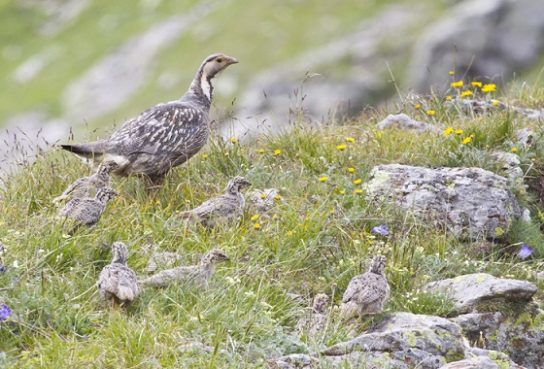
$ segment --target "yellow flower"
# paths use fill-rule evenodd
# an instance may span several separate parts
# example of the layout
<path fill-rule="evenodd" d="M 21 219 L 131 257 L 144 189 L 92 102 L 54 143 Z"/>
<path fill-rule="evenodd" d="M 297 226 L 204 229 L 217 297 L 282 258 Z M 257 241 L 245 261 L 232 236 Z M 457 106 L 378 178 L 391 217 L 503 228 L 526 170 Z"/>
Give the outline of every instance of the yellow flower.
<path fill-rule="evenodd" d="M 463 90 L 460 96 L 462 97 L 466 97 L 473 96 L 473 92 L 469 90 L 465 90 L 464 92 Z"/>
<path fill-rule="evenodd" d="M 457 129 L 453 132 L 457 135 L 461 135 L 465 132 L 461 129 Z"/>
<path fill-rule="evenodd" d="M 362 183 L 362 179 L 358 179 L 360 178 L 356 179 L 353 181 L 353 184 L 358 185 Z"/>
<path fill-rule="evenodd" d="M 282 199 L 281 195 L 277 194 L 276 194 L 274 198 L 277 202 L 278 201 Z"/>
<path fill-rule="evenodd" d="M 445 129 L 443 133 L 445 137 L 446 136 L 447 137 L 448 136 L 454 132 L 454 129 L 451 127 L 449 127 Z"/>
<path fill-rule="evenodd" d="M 259 230 L 261 229 L 261 225 L 258 223 L 254 223 L 253 227 L 255 230 Z"/>
<path fill-rule="evenodd" d="M 252 219 L 250 220 L 254 222 L 258 220 L 260 216 L 259 214 L 257 214 L 253 215 L 250 219 Z"/>
<path fill-rule="evenodd" d="M 336 148 L 337 150 L 342 151 L 346 149 L 347 147 L 347 145 L 345 144 L 339 144 L 341 145 L 337 145 Z"/>
<path fill-rule="evenodd" d="M 518 151 L 517 147 L 512 147 L 511 150 L 512 153 L 517 153 Z"/>
<path fill-rule="evenodd" d="M 257 152 L 257 153 L 262 154 L 266 153 L 265 152 L 265 150 L 261 148 L 262 149 L 258 149 Z"/>
<path fill-rule="evenodd" d="M 287 232 L 287 236 L 291 236 L 295 233 L 291 230 L 290 230 Z"/>
<path fill-rule="evenodd" d="M 452 88 L 460 88 L 464 86 L 464 84 L 463 80 L 458 80 L 460 81 L 455 81 L 450 84 Z"/>
<path fill-rule="evenodd" d="M 471 142 L 472 140 L 472 136 L 468 136 L 464 138 L 462 142 L 465 145 Z"/>
<path fill-rule="evenodd" d="M 436 111 L 431 109 L 428 109 L 426 112 L 426 114 L 430 116 L 434 116 L 436 113 Z"/>
<path fill-rule="evenodd" d="M 329 179 L 328 178 L 327 176 L 323 176 L 319 178 L 319 181 L 321 182 L 325 182 Z"/>
<path fill-rule="evenodd" d="M 264 200 L 265 199 L 267 198 L 267 195 L 264 193 L 263 192 L 260 196 L 260 198 Z"/>
<path fill-rule="evenodd" d="M 452 76 L 456 73 L 452 70 L 450 70 L 449 72 L 448 70 L 448 74 L 451 76 Z"/>
<path fill-rule="evenodd" d="M 422 105 L 419 103 L 418 103 L 414 105 L 414 107 L 416 110 L 421 109 Z"/>
<path fill-rule="evenodd" d="M 282 150 L 280 149 L 275 149 L 274 152 L 274 156 L 278 156 L 282 154 Z"/>
<path fill-rule="evenodd" d="M 491 92 L 495 92 L 496 90 L 496 84 L 492 83 L 490 84 L 486 84 L 481 88 L 482 92 L 486 93 Z"/>
<path fill-rule="evenodd" d="M 481 83 L 483 82 L 477 81 L 472 81 L 471 83 L 472 87 L 476 87 L 481 88 L 483 84 Z"/>
<path fill-rule="evenodd" d="M 357 140 L 353 137 L 347 137 L 346 136 L 345 141 L 351 143 L 353 143 Z"/>
<path fill-rule="evenodd" d="M 236 137 L 232 137 L 229 139 L 231 143 L 235 144 L 238 143 L 238 139 Z"/>
<path fill-rule="evenodd" d="M 355 172 L 355 168 L 351 167 L 348 167 L 347 170 L 349 173 L 354 173 Z"/>
<path fill-rule="evenodd" d="M 203 154 L 202 157 L 203 159 L 207 159 L 209 155 L 207 154 Z"/>
<path fill-rule="evenodd" d="M 229 156 L 229 152 L 224 152 L 224 156 L 227 157 Z"/>
<path fill-rule="evenodd" d="M 359 188 L 355 189 L 354 192 L 355 194 L 359 194 L 363 193 L 363 190 Z"/>
<path fill-rule="evenodd" d="M 447 95 L 445 98 L 446 101 L 450 101 L 454 99 L 453 98 L 451 95 Z"/>
<path fill-rule="evenodd" d="M 345 194 L 345 190 L 344 189 L 336 188 L 336 192 L 341 195 L 344 195 Z"/>
<path fill-rule="evenodd" d="M 491 102 L 492 106 L 496 107 L 500 105 L 500 101 L 495 99 L 492 99 Z"/>
<path fill-rule="evenodd" d="M 381 139 L 383 136 L 383 132 L 381 131 L 376 132 L 374 134 L 376 139 Z"/>

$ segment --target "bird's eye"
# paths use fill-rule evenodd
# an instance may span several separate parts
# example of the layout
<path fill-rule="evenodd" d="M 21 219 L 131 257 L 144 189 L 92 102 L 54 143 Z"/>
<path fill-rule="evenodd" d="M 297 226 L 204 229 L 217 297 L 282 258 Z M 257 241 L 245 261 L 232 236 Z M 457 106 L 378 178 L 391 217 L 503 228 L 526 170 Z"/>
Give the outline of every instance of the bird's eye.
<path fill-rule="evenodd" d="M 223 59 L 219 58 L 215 60 L 219 63 L 222 63 L 223 61 Z"/>

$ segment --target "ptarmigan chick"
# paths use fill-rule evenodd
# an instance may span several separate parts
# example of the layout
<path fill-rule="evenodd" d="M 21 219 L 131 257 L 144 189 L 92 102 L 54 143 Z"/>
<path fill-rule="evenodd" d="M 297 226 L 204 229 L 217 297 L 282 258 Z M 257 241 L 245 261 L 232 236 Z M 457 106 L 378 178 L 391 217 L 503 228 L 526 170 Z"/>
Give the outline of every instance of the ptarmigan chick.
<path fill-rule="evenodd" d="M 152 273 L 159 269 L 170 268 L 176 264 L 176 263 L 182 259 L 182 255 L 174 252 L 155 252 L 150 258 L 147 264 L 145 271 L 148 273 Z"/>
<path fill-rule="evenodd" d="M 140 286 L 165 287 L 173 283 L 193 283 L 207 287 L 210 279 L 214 272 L 214 265 L 215 263 L 228 260 L 227 256 L 222 250 L 214 249 L 202 257 L 199 265 L 180 267 L 164 270 L 140 281 Z"/>
<path fill-rule="evenodd" d="M 99 189 L 110 186 L 110 173 L 118 167 L 118 164 L 114 161 L 105 161 L 100 164 L 94 174 L 90 176 L 78 178 L 77 180 L 67 187 L 65 191 L 59 196 L 53 199 L 53 203 L 57 204 L 63 201 L 75 198 L 79 198 L 94 197 Z"/>
<path fill-rule="evenodd" d="M 115 242 L 112 246 L 112 253 L 113 255 L 111 264 L 105 266 L 99 276 L 97 286 L 102 297 L 110 303 L 127 304 L 135 300 L 139 293 L 139 288 L 136 274 L 132 269 L 127 266 L 128 252 L 127 246 L 121 242 Z"/>
<path fill-rule="evenodd" d="M 244 196 L 242 195 L 241 190 L 249 186 L 251 183 L 241 176 L 237 176 L 228 183 L 223 194 L 206 201 L 196 208 L 189 211 L 179 213 L 177 217 L 201 223 L 207 227 L 212 227 L 216 225 L 230 222 L 239 219 L 243 213 L 245 202 Z"/>
<path fill-rule="evenodd" d="M 62 148 L 87 158 L 103 158 L 107 160 L 114 160 L 120 165 L 113 173 L 125 176 L 132 175 L 142 175 L 151 181 L 154 186 L 160 185 L 170 169 L 184 163 L 198 152 L 206 143 L 210 132 L 209 113 L 212 101 L 213 89 L 212 80 L 222 71 L 239 61 L 225 54 L 218 53 L 208 56 L 202 63 L 198 69 L 188 91 L 178 100 L 156 105 L 144 111 L 137 116 L 127 121 L 107 139 L 100 140 L 81 144 L 61 145 Z"/>
<path fill-rule="evenodd" d="M 315 296 L 313 300 L 313 304 L 311 310 L 306 312 L 306 313 L 297 324 L 297 331 L 301 334 L 305 333 L 307 336 L 314 337 L 321 333 L 325 330 L 328 314 L 328 307 L 330 299 L 326 294 L 320 293 Z"/>
<path fill-rule="evenodd" d="M 88 198 L 74 198 L 65 204 L 65 205 L 60 211 L 60 215 L 68 219 L 73 220 L 76 226 L 84 225 L 90 227 L 97 223 L 105 209 L 107 202 L 114 198 L 117 194 L 114 190 L 108 187 L 106 187 L 99 190 L 94 198 L 86 197 Z"/>
<path fill-rule="evenodd" d="M 377 255 L 372 260 L 371 266 L 366 273 L 356 276 L 350 281 L 342 299 L 341 314 L 344 319 L 348 320 L 354 317 L 360 317 L 380 313 L 383 309 L 385 303 L 389 297 L 390 292 L 390 288 L 385 275 L 385 270 L 386 260 L 385 256 Z"/>

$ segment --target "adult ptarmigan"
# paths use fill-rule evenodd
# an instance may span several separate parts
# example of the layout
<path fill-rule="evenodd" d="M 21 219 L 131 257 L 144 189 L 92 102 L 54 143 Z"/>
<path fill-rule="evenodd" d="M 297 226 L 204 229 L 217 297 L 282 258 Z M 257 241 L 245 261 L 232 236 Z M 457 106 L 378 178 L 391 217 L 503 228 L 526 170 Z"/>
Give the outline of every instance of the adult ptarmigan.
<path fill-rule="evenodd" d="M 238 176 L 228 182 L 223 194 L 206 201 L 199 206 L 191 210 L 182 212 L 174 216 L 178 218 L 187 219 L 202 224 L 207 227 L 212 227 L 218 224 L 225 224 L 239 219 L 243 213 L 245 204 L 245 200 L 241 190 L 251 185 L 244 177 Z"/>
<path fill-rule="evenodd" d="M 178 267 L 161 271 L 140 281 L 140 286 L 161 287 L 166 287 L 173 283 L 187 283 L 201 285 L 206 287 L 208 286 L 208 282 L 214 271 L 214 264 L 218 262 L 225 261 L 229 259 L 223 251 L 218 249 L 214 249 L 202 257 L 200 262 L 198 265 Z"/>
<path fill-rule="evenodd" d="M 105 161 L 100 164 L 93 175 L 79 178 L 67 187 L 65 191 L 59 196 L 52 200 L 56 204 L 69 199 L 76 198 L 94 197 L 99 189 L 110 186 L 110 172 L 116 169 L 118 166 L 115 161 Z"/>
<path fill-rule="evenodd" d="M 211 55 L 204 60 L 197 72 L 187 92 L 178 100 L 157 105 L 143 112 L 138 116 L 127 121 L 107 139 L 87 143 L 70 145 L 66 144 L 61 147 L 78 155 L 89 158 L 102 158 L 116 161 L 119 166 L 114 173 L 125 176 L 132 175 L 143 175 L 149 179 L 152 185 L 160 185 L 170 169 L 183 163 L 197 153 L 206 143 L 209 133 L 209 113 L 213 92 L 212 79 L 220 72 L 229 66 L 238 62 L 235 58 L 220 53 Z"/>
<path fill-rule="evenodd" d="M 390 288 L 385 275 L 385 270 L 386 260 L 385 256 L 377 255 L 372 260 L 371 266 L 367 272 L 356 276 L 350 281 L 342 299 L 341 312 L 342 317 L 346 320 L 356 317 L 361 317 L 365 315 L 370 315 L 380 313 L 383 309 L 385 303 L 389 297 L 390 292 Z"/>
<path fill-rule="evenodd" d="M 113 255 L 111 264 L 105 266 L 99 276 L 97 286 L 102 297 L 111 304 L 116 303 L 123 305 L 134 301 L 139 294 L 139 288 L 136 274 L 132 269 L 127 266 L 128 252 L 127 246 L 122 242 L 114 242 L 112 246 L 112 253 Z"/>

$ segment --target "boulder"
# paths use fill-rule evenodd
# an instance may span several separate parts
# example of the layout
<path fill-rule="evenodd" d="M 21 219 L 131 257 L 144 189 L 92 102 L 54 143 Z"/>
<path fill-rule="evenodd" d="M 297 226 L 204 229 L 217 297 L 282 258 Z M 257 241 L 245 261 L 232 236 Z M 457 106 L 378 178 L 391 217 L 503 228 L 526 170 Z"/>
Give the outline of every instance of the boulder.
<path fill-rule="evenodd" d="M 491 238 L 497 238 L 504 235 L 512 222 L 521 217 L 521 209 L 513 193 L 509 190 L 508 180 L 493 173 L 480 168 L 432 168 L 418 167 L 396 164 L 376 166 L 371 172 L 370 179 L 365 186 L 367 197 L 372 201 L 395 205 L 412 212 L 438 226 L 447 227 L 454 235 L 477 239 L 482 237 Z"/>
<path fill-rule="evenodd" d="M 479 342 L 484 345 L 487 349 L 499 351 L 509 355 L 510 359 L 518 364 L 530 369 L 539 369 L 544 368 L 544 315 L 540 311 L 532 312 L 526 311 L 520 314 L 508 315 L 499 312 L 481 313 L 473 313 L 463 315 L 450 319 L 462 328 L 464 334 L 470 343 Z"/>
<path fill-rule="evenodd" d="M 536 286 L 527 281 L 510 279 L 497 278 L 489 274 L 483 273 L 475 273 L 429 283 L 425 287 L 426 291 L 440 293 L 445 295 L 453 300 L 456 313 L 465 313 L 477 308 L 483 304 L 487 304 L 511 302 L 524 302 L 530 300 L 537 290 Z"/>
<path fill-rule="evenodd" d="M 544 2 L 540 0 L 475 0 L 464 1 L 445 14 L 444 18 L 439 20 L 425 30 L 415 49 L 411 65 L 412 86 L 419 90 L 427 90 L 432 85 L 440 87 L 449 86 L 448 71 L 454 68 L 456 72 L 455 78 L 460 78 L 466 75 L 468 79 L 477 78 L 488 78 L 509 80 L 514 72 L 518 72 L 538 61 L 544 48 Z"/>

